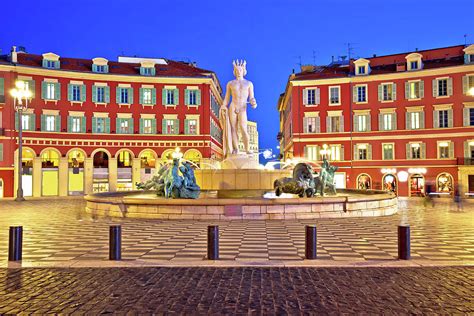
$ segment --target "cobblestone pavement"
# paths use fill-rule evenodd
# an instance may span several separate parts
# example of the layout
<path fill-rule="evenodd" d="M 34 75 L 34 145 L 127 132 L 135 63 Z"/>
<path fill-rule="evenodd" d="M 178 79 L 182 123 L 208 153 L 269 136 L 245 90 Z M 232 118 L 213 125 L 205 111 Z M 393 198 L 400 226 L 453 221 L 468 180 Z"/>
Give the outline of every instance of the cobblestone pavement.
<path fill-rule="evenodd" d="M 206 253 L 206 226 L 217 223 L 220 227 L 220 247 L 221 259 L 235 261 L 301 260 L 304 255 L 304 224 L 316 224 L 318 228 L 318 258 L 322 260 L 360 262 L 379 260 L 394 260 L 397 256 L 397 225 L 408 222 L 411 226 L 412 259 L 452 262 L 461 264 L 474 263 L 474 204 L 466 204 L 460 212 L 450 200 L 438 200 L 435 208 L 423 207 L 421 200 L 400 200 L 400 212 L 394 216 L 382 217 L 350 218 L 283 221 L 279 220 L 251 220 L 215 221 L 127 219 L 105 218 L 92 218 L 84 212 L 84 201 L 79 198 L 30 200 L 20 203 L 9 200 L 0 201 L 0 264 L 5 267 L 7 255 L 8 226 L 20 225 L 24 226 L 23 261 L 42 263 L 106 259 L 108 255 L 108 225 L 118 223 L 122 224 L 122 247 L 123 259 L 158 260 L 168 260 L 172 262 L 187 262 L 205 259 Z"/>
<path fill-rule="evenodd" d="M 200 314 L 266 314 L 342 314 L 346 313 L 395 315 L 414 314 L 465 314 L 474 313 L 474 267 L 416 268 L 254 268 L 111 268 L 47 269 L 38 268 L 14 269 L 0 269 L 0 313 L 17 314 L 21 312 L 38 314 L 53 313 L 81 313 L 94 314 L 114 312 L 136 314 L 161 313 Z"/>

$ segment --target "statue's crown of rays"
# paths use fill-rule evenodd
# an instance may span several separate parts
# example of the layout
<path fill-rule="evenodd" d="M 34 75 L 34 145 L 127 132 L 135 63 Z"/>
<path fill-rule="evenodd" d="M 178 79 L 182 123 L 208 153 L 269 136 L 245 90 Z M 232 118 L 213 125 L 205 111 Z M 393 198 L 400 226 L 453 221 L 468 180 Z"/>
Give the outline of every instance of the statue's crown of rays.
<path fill-rule="evenodd" d="M 246 67 L 246 61 L 244 60 L 234 60 L 233 63 L 234 68 L 241 67 L 245 69 Z"/>

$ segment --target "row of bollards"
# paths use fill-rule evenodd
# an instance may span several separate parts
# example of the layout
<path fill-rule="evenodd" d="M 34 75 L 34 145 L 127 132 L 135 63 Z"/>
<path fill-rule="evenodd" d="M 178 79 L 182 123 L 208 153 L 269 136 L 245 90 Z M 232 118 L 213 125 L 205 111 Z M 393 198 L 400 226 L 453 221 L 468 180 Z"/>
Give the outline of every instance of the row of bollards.
<path fill-rule="evenodd" d="M 22 261 L 23 226 L 10 227 L 9 234 L 9 240 L 8 261 Z M 121 260 L 121 225 L 114 225 L 109 227 L 109 260 Z M 210 225 L 207 230 L 207 260 L 219 260 L 219 227 L 216 225 Z M 398 228 L 398 258 L 404 260 L 410 259 L 410 226 L 406 225 L 400 225 Z M 317 229 L 315 225 L 307 225 L 305 228 L 305 259 L 317 259 Z"/>

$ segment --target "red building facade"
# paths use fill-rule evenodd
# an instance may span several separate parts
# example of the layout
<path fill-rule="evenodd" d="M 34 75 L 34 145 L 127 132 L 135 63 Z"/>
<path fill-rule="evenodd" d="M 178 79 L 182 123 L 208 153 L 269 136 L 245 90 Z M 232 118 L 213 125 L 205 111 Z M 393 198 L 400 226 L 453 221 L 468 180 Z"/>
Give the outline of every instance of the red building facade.
<path fill-rule="evenodd" d="M 280 113 L 280 131 L 279 136 L 282 159 L 286 161 L 306 160 L 318 163 L 325 154 L 339 168 L 336 183 L 339 187 L 384 189 L 393 191 L 402 196 L 412 196 L 423 195 L 428 189 L 443 194 L 453 194 L 458 187 L 462 195 L 474 194 L 474 168 L 472 164 L 474 157 L 474 45 L 466 47 L 462 45 L 450 47 L 353 60 L 333 62 L 327 66 L 304 66 L 301 72 L 290 76 L 285 92 L 279 99 L 278 106 Z"/>
<path fill-rule="evenodd" d="M 23 186 L 26 196 L 62 196 L 104 191 L 130 190 L 135 188 L 135 183 L 149 179 L 159 165 L 170 158 L 173 151 L 178 147 L 185 157 L 204 169 L 222 158 L 221 132 L 218 122 L 218 109 L 221 102 L 221 87 L 214 72 L 198 68 L 192 64 L 163 59 L 119 57 L 118 63 L 103 58 L 87 59 L 64 58 L 52 53 L 33 55 L 13 49 L 10 55 L 0 56 L 0 197 L 12 197 L 16 194 L 17 171 L 17 131 L 20 120 L 23 128 Z M 33 96 L 26 111 L 20 119 L 14 109 L 14 100 L 9 93 L 17 81 L 23 81 Z"/>

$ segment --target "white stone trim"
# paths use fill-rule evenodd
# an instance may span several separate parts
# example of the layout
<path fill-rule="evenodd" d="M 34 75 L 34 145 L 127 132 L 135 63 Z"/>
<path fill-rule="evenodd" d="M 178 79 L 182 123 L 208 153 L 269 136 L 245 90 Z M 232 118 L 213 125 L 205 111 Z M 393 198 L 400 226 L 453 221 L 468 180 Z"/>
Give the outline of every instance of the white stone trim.
<path fill-rule="evenodd" d="M 435 104 L 434 103 L 433 108 L 436 110 L 451 109 L 453 105 L 454 104 Z"/>
<path fill-rule="evenodd" d="M 43 59 L 54 61 L 58 61 L 60 57 L 60 56 L 54 53 L 50 52 L 48 53 L 46 53 L 42 54 Z"/>
<path fill-rule="evenodd" d="M 334 110 L 332 111 L 327 111 L 327 115 L 331 117 L 340 116 L 342 116 L 342 112 L 344 111 L 340 110 Z"/>
<path fill-rule="evenodd" d="M 149 114 L 141 113 L 140 116 L 140 118 L 147 119 L 155 119 L 156 115 L 154 114 Z"/>
<path fill-rule="evenodd" d="M 117 113 L 117 118 L 132 118 L 132 113 Z"/>
<path fill-rule="evenodd" d="M 123 88 L 131 88 L 131 84 L 120 83 L 119 82 L 118 87 Z"/>
<path fill-rule="evenodd" d="M 169 90 L 173 89 L 177 89 L 177 86 L 169 86 L 165 85 L 164 88 L 165 89 Z"/>
<path fill-rule="evenodd" d="M 189 90 L 199 90 L 199 87 L 197 86 L 187 86 L 186 89 Z"/>
<path fill-rule="evenodd" d="M 394 113 L 396 112 L 396 108 L 383 108 L 379 109 L 380 113 Z"/>
<path fill-rule="evenodd" d="M 141 87 L 142 88 L 148 88 L 152 89 L 156 87 L 153 85 L 142 84 Z"/>
<path fill-rule="evenodd" d="M 411 107 L 406 107 L 406 111 L 409 112 L 419 112 L 424 111 L 424 106 L 413 106 Z"/>
<path fill-rule="evenodd" d="M 68 111 L 69 116 L 82 117 L 86 116 L 85 115 L 85 112 L 77 111 Z"/>
<path fill-rule="evenodd" d="M 43 115 L 59 115 L 60 111 L 58 110 L 43 109 L 42 112 Z"/>
<path fill-rule="evenodd" d="M 319 111 L 313 111 L 311 112 L 304 112 L 304 117 L 319 117 Z"/>
<path fill-rule="evenodd" d="M 107 83 L 101 82 L 94 82 L 95 87 L 96 86 L 106 87 L 109 85 Z"/>
<path fill-rule="evenodd" d="M 44 82 L 57 83 L 58 81 L 58 79 L 48 78 L 44 78 Z"/>
<path fill-rule="evenodd" d="M 163 114 L 163 119 L 178 119 L 178 115 L 176 114 Z"/>
<path fill-rule="evenodd" d="M 71 79 L 70 84 L 75 85 L 83 85 L 84 84 L 83 81 L 78 81 L 72 80 Z"/>
<path fill-rule="evenodd" d="M 109 113 L 105 112 L 93 112 L 93 117 L 100 118 L 107 118 L 109 117 Z"/>
<path fill-rule="evenodd" d="M 100 57 L 97 57 L 92 59 L 93 63 L 93 64 L 101 66 L 102 65 L 106 65 L 108 64 L 108 60 L 104 58 Z"/>

